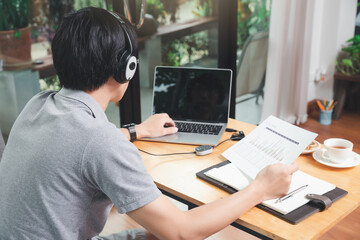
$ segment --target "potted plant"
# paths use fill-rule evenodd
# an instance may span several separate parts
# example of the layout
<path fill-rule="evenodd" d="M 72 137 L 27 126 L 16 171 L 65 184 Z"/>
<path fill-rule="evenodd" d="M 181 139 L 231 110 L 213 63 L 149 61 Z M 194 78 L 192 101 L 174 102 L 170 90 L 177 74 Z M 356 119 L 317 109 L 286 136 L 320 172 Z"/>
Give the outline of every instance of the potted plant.
<path fill-rule="evenodd" d="M 16 70 L 28 68 L 32 65 L 31 57 L 31 40 L 29 20 L 29 0 L 0 0 L 0 70 L 2 66 L 4 70 Z"/>
<path fill-rule="evenodd" d="M 355 35 L 354 37 L 346 41 L 346 45 L 342 48 L 335 62 L 336 68 L 338 71 L 346 75 L 351 76 L 360 74 L 360 35 Z"/>
<path fill-rule="evenodd" d="M 138 30 L 137 32 L 139 37 L 146 36 L 154 34 L 157 30 L 159 23 L 163 23 L 165 21 L 166 17 L 166 11 L 165 11 L 163 3 L 160 2 L 160 0 L 146 0 L 146 13 L 144 17 L 144 21 L 142 25 Z M 141 9 L 142 5 L 142 1 L 137 1 L 136 4 L 136 9 Z"/>

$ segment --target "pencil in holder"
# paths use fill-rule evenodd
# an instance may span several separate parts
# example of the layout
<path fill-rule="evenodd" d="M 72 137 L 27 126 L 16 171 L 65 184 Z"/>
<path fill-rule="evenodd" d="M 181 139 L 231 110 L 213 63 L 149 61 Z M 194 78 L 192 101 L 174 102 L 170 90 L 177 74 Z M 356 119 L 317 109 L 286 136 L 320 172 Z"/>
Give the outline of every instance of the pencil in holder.
<path fill-rule="evenodd" d="M 332 116 L 333 109 L 329 110 L 320 110 L 320 120 L 319 118 L 320 124 L 325 125 L 329 125 L 331 124 Z"/>

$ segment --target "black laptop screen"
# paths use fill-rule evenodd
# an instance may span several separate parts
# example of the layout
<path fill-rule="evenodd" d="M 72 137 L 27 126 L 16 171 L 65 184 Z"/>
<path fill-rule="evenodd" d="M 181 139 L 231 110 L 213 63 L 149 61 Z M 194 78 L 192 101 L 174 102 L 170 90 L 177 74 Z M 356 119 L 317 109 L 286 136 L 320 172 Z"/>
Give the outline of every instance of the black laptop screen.
<path fill-rule="evenodd" d="M 225 69 L 192 68 L 174 67 L 156 67 L 155 72 L 154 94 L 153 105 L 153 113 L 168 113 L 171 118 L 175 120 L 187 120 L 203 122 L 227 122 L 229 111 L 229 96 L 231 84 L 231 70 Z"/>

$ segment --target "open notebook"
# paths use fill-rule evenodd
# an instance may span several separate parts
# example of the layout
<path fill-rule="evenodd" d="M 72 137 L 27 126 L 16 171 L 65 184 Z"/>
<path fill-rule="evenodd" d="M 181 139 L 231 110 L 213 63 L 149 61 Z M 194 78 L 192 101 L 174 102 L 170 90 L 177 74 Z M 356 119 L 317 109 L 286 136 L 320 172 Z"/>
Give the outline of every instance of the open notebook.
<path fill-rule="evenodd" d="M 322 205 L 316 202 L 306 199 L 305 195 L 309 193 L 316 193 L 328 197 L 333 203 L 348 194 L 344 189 L 339 188 L 332 184 L 312 176 L 298 170 L 293 176 L 293 178 L 289 192 L 298 187 L 308 184 L 308 187 L 289 198 L 279 203 L 276 203 L 276 199 L 272 200 L 269 200 L 257 205 L 257 207 L 274 215 L 292 224 L 296 224 L 316 213 L 322 210 Z M 219 188 L 231 193 L 238 191 L 246 187 L 252 180 L 242 172 L 232 163 L 228 161 L 225 161 L 205 169 L 197 173 L 196 176 L 210 183 Z"/>
<path fill-rule="evenodd" d="M 221 155 L 230 161 L 216 165 L 197 173 L 197 176 L 216 185 L 230 192 L 241 190 L 251 182 L 262 169 L 271 164 L 277 163 L 292 164 L 300 154 L 315 138 L 317 134 L 298 127 L 273 116 L 270 116 L 252 131 L 243 139 L 226 150 Z M 330 199 L 326 199 L 326 202 L 331 202 L 337 199 L 340 195 L 343 196 L 346 192 L 327 182 L 309 175 L 300 171 L 298 171 L 293 174 L 289 192 L 296 191 L 292 196 L 282 201 L 277 201 L 277 199 L 265 201 L 260 206 L 268 211 L 272 211 L 276 216 L 281 216 L 296 212 L 296 216 L 290 218 L 282 217 L 290 222 L 296 223 L 312 209 L 303 209 L 297 210 L 308 203 L 307 194 L 312 194 L 323 195 L 330 192 L 336 193 Z M 325 207 L 331 205 L 325 203 Z M 300 187 L 302 191 L 297 191 Z"/>
<path fill-rule="evenodd" d="M 301 191 L 295 194 L 291 197 L 283 201 L 277 203 L 277 199 L 269 200 L 263 202 L 262 204 L 282 214 L 287 214 L 310 201 L 305 196 L 310 193 L 313 193 L 321 195 L 332 190 L 336 188 L 335 185 L 314 177 L 301 171 L 298 171 L 293 174 L 292 180 L 289 191 L 290 192 L 303 186 L 309 185 Z M 203 174 L 232 187 L 237 190 L 241 190 L 249 184 L 251 180 L 247 177 L 246 177 L 234 164 L 230 163 L 223 166 L 217 168 L 213 168 Z"/>

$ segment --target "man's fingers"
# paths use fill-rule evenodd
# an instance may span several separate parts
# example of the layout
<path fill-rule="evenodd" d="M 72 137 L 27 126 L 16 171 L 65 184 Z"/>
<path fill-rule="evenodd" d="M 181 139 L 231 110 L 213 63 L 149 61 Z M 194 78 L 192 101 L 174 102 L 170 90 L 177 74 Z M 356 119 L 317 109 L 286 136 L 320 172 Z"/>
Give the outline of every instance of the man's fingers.
<path fill-rule="evenodd" d="M 167 127 L 169 128 L 165 128 L 164 132 L 165 130 L 165 135 L 172 134 L 176 133 L 178 130 L 178 128 L 176 127 Z"/>
<path fill-rule="evenodd" d="M 170 119 L 170 120 L 165 121 L 164 127 L 175 127 L 175 123 Z"/>
<path fill-rule="evenodd" d="M 168 116 L 169 115 L 165 113 L 163 114 L 162 115 L 162 121 L 164 122 L 164 126 L 169 127 L 174 127 L 175 125 L 174 121 Z"/>
<path fill-rule="evenodd" d="M 296 162 L 293 162 L 289 167 L 289 173 L 292 174 L 298 170 L 299 168 Z"/>

